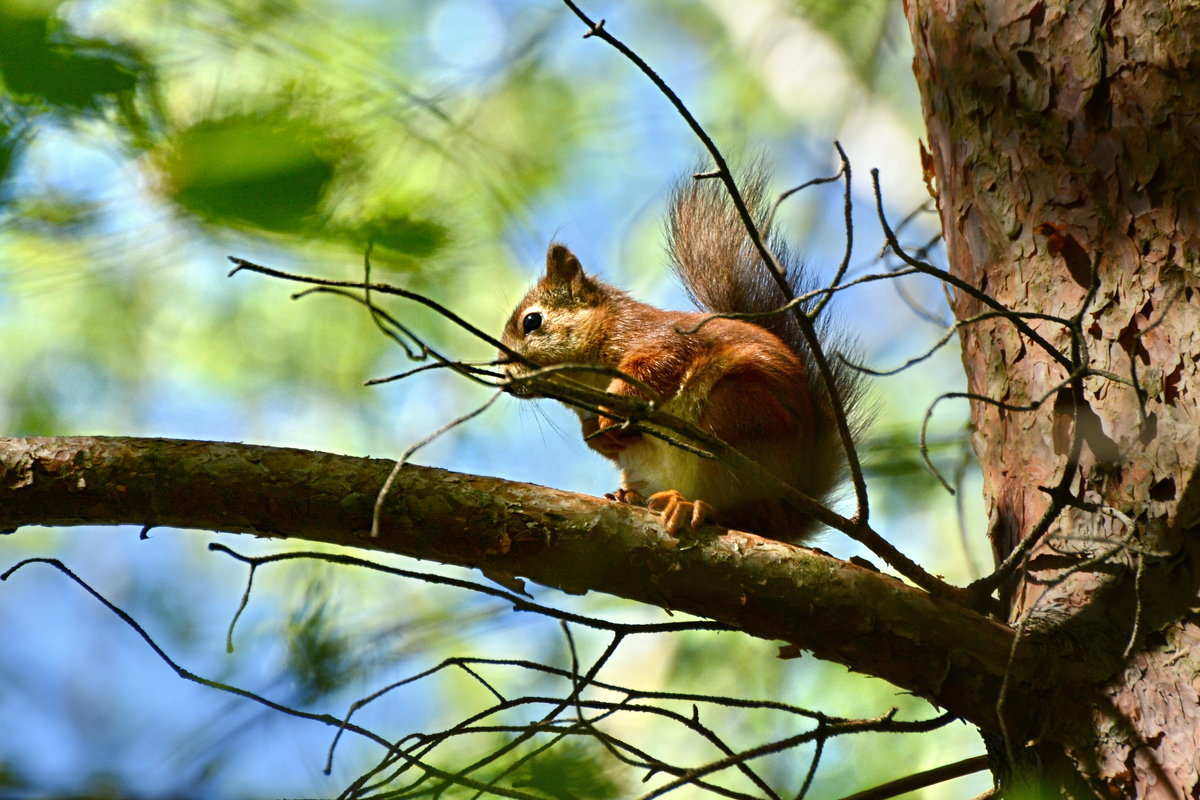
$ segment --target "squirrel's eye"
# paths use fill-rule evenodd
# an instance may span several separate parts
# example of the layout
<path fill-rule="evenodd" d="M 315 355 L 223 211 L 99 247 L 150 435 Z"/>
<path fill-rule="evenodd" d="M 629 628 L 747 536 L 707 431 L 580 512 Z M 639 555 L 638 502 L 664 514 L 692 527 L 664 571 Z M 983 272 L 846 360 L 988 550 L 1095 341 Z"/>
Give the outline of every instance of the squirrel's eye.
<path fill-rule="evenodd" d="M 531 312 L 524 316 L 522 324 L 524 333 L 528 334 L 533 331 L 539 329 L 542 323 L 542 315 L 537 312 Z"/>

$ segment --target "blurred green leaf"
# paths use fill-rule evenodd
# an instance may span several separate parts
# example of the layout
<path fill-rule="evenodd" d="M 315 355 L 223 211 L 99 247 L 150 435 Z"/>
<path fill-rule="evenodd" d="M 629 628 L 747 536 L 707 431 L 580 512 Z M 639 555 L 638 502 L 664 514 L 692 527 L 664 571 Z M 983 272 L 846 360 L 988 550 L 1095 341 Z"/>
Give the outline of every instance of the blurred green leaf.
<path fill-rule="evenodd" d="M 15 412 L 7 421 L 6 428 L 12 435 L 23 436 L 48 436 L 57 433 L 64 425 L 52 392 L 47 383 L 30 381 L 12 388 L 9 403 Z"/>
<path fill-rule="evenodd" d="M 243 227 L 248 226 L 278 232 L 298 232 L 313 225 L 326 188 L 335 173 L 334 139 L 306 122 L 273 111 L 260 115 L 243 115 L 204 121 L 179 133 L 168 145 L 168 155 L 161 163 L 176 202 L 208 221 Z"/>
<path fill-rule="evenodd" d="M 447 243 L 449 237 L 447 227 L 436 222 L 404 216 L 385 216 L 373 220 L 366 225 L 367 233 L 376 246 L 392 250 L 402 255 L 420 258 L 426 258 L 433 255 Z"/>
<path fill-rule="evenodd" d="M 101 41 L 76 38 L 62 31 L 53 15 L 54 5 L 42 8 L 4 4 L 0 6 L 0 74 L 9 93 L 21 102 L 79 110 L 96 110 L 104 99 L 135 90 L 150 68 L 134 48 Z"/>
<path fill-rule="evenodd" d="M 61 192 L 51 191 L 40 195 L 23 197 L 13 204 L 13 210 L 17 216 L 16 224 L 29 232 L 40 232 L 55 236 L 85 236 L 89 226 L 94 225 L 101 205 Z"/>
<path fill-rule="evenodd" d="M 863 444 L 863 466 L 869 476 L 903 481 L 907 491 L 928 491 L 939 495 L 943 490 L 931 475 L 918 447 L 917 433 L 906 428 L 893 428 L 874 432 Z M 970 449 L 970 435 L 966 430 L 932 432 L 928 434 L 925 444 L 929 459 L 943 475 L 951 476 L 962 459 L 962 454 Z"/>
<path fill-rule="evenodd" d="M 562 800 L 574 800 L 581 797 L 590 800 L 606 800 L 622 796 L 622 788 L 605 769 L 599 746 L 589 747 L 580 742 L 573 741 L 558 745 L 542 753 L 528 763 L 523 779 L 514 782 L 517 787 L 537 790 L 548 796 Z"/>
<path fill-rule="evenodd" d="M 0 116 L 0 208 L 9 201 L 9 193 L 5 185 L 14 167 L 23 137 L 21 129 L 11 124 Z"/>
<path fill-rule="evenodd" d="M 303 234 L 348 242 L 356 249 L 373 240 L 381 263 L 387 265 L 390 257 L 428 258 L 444 247 L 449 238 L 448 228 L 440 222 L 400 211 L 395 200 L 374 211 L 359 209 L 332 221 L 325 209 L 331 184 L 343 168 L 361 157 L 336 136 L 316 125 L 310 118 L 300 119 L 277 109 L 258 114 L 246 114 L 206 120 L 179 132 L 166 146 L 160 164 L 175 201 L 190 212 L 212 223 L 286 234 Z"/>
<path fill-rule="evenodd" d="M 344 687 L 362 672 L 362 666 L 351 657 L 353 642 L 345 628 L 340 626 L 330 608 L 328 593 L 323 584 L 313 579 L 304 591 L 306 601 L 292 613 L 288 626 L 287 639 L 287 668 L 298 684 L 298 693 L 301 703 L 308 704 Z"/>

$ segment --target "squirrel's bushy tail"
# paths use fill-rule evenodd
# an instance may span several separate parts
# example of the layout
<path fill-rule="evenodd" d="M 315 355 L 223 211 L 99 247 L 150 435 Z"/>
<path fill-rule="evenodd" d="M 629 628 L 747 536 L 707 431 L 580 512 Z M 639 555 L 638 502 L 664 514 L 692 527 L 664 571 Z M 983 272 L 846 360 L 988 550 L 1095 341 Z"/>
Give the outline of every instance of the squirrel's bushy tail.
<path fill-rule="evenodd" d="M 702 309 L 716 313 L 760 312 L 777 309 L 785 303 L 783 294 L 748 236 L 745 226 L 721 181 L 717 179 L 698 180 L 688 176 L 677 185 L 672 195 L 667 224 L 668 245 L 674 271 L 678 274 L 692 300 Z M 802 263 L 793 257 L 785 241 L 763 228 L 770 209 L 764 200 L 769 176 L 761 164 L 755 163 L 740 177 L 739 188 L 752 217 L 783 267 L 792 295 L 801 294 L 813 288 Z M 790 313 L 750 320 L 775 333 L 800 352 L 804 346 L 798 324 Z"/>
<path fill-rule="evenodd" d="M 758 313 L 778 310 L 787 299 L 756 249 L 721 180 L 715 179 L 698 180 L 688 176 L 677 185 L 672 195 L 667 222 L 667 239 L 671 262 L 691 298 L 701 309 L 716 313 Z M 764 228 L 771 206 L 767 197 L 769 174 L 760 161 L 755 161 L 739 177 L 738 185 L 751 215 L 783 269 L 792 297 L 816 289 L 815 281 L 781 237 Z M 830 315 L 823 312 L 815 326 L 856 439 L 863 425 L 860 400 L 863 393 L 862 376 L 838 357 L 838 352 L 850 356 L 856 349 L 853 342 L 829 323 Z M 824 386 L 793 311 L 748 319 L 778 335 L 808 365 L 811 385 Z M 827 392 L 820 392 L 828 405 Z M 836 431 L 830 429 L 829 435 L 836 438 Z"/>

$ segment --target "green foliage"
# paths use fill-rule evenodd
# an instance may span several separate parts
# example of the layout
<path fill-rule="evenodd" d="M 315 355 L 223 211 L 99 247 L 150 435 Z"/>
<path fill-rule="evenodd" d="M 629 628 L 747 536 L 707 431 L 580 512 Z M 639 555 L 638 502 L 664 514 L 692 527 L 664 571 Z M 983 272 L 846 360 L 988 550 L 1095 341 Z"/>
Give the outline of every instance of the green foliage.
<path fill-rule="evenodd" d="M 626 796 L 623 784 L 612 776 L 605 767 L 607 754 L 596 744 L 589 745 L 579 741 L 572 741 L 558 744 L 529 762 L 523 776 L 513 782 L 514 787 L 533 790 L 546 797 L 556 800 L 574 800 L 581 797 L 590 800 L 606 800 Z"/>
<path fill-rule="evenodd" d="M 282 234 L 321 236 L 333 240 L 343 239 L 349 244 L 371 241 L 385 253 L 421 259 L 435 256 L 450 240 L 446 225 L 414 216 L 387 202 L 374 213 L 357 213 L 353 219 L 329 220 L 330 190 L 334 177 L 350 163 L 370 160 L 355 144 L 314 119 L 275 108 L 228 117 L 207 119 L 175 133 L 163 146 L 158 164 L 173 200 L 191 214 L 211 224 Z"/>
<path fill-rule="evenodd" d="M 365 223 L 364 228 L 370 241 L 378 246 L 402 255 L 418 259 L 429 258 L 435 255 L 449 243 L 449 232 L 445 226 L 431 221 L 401 215 L 380 217 Z"/>
<path fill-rule="evenodd" d="M 17 154 L 19 145 L 22 138 L 18 128 L 0 116 L 0 209 L 7 203 L 7 192 L 5 185 L 11 173 Z"/>
<path fill-rule="evenodd" d="M 303 590 L 303 602 L 291 612 L 286 634 L 287 654 L 287 670 L 297 684 L 297 702 L 302 708 L 355 682 L 362 674 L 362 668 L 353 655 L 356 651 L 354 638 L 351 632 L 339 626 L 332 608 L 328 590 L 320 580 L 312 579 Z"/>
<path fill-rule="evenodd" d="M 9 104 L 8 115 L 18 118 L 49 112 L 68 118 L 75 115 L 102 116 L 114 113 L 132 141 L 144 141 L 157 108 L 149 94 L 154 82 L 154 70 L 140 49 L 127 44 L 74 35 L 62 25 L 57 15 L 60 3 L 7 0 L 0 2 L 0 85 Z M 10 124 L 3 138 L 7 152 L 0 151 L 0 180 L 11 166 L 14 141 Z"/>
<path fill-rule="evenodd" d="M 100 41 L 79 38 L 64 32 L 52 16 L 54 5 L 41 9 L 21 4 L 6 4 L 0 7 L 0 64 L 6 89 L 17 99 L 32 106 L 54 107 L 79 111 L 98 111 L 103 101 L 136 90 L 146 65 L 137 50 Z"/>
<path fill-rule="evenodd" d="M 278 111 L 207 120 L 179 132 L 166 144 L 167 156 L 162 159 L 161 168 L 174 200 L 190 212 L 213 223 L 284 232 L 315 228 L 319 207 L 338 160 L 334 138 L 302 119 L 296 119 Z"/>
<path fill-rule="evenodd" d="M 10 401 L 15 411 L 7 421 L 12 430 L 31 435 L 51 436 L 63 428 L 63 420 L 48 386 L 42 381 L 30 381 L 18 387 L 12 392 Z"/>

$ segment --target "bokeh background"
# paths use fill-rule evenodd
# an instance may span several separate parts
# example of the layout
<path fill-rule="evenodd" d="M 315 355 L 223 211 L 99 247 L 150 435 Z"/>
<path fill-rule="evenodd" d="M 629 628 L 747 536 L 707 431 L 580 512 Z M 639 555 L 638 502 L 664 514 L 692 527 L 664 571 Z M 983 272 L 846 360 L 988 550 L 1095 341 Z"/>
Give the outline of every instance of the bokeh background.
<path fill-rule="evenodd" d="M 133 435 L 240 441 L 389 457 L 483 401 L 488 390 L 436 371 L 374 388 L 362 383 L 412 366 L 355 304 L 327 296 L 291 301 L 295 286 L 245 273 L 228 279 L 227 254 L 310 275 L 357 278 L 368 241 L 377 277 L 429 295 L 483 328 L 497 332 L 555 237 L 569 243 L 589 269 L 655 303 L 687 307 L 666 269 L 661 222 L 670 185 L 698 164 L 700 145 L 649 81 L 554 0 L 295 0 L 0 0 L 0 429 L 7 435 Z M 133 617 L 185 668 L 308 710 L 341 715 L 352 701 L 451 656 L 524 657 L 569 664 L 559 625 L 478 595 L 305 560 L 262 569 L 227 653 L 225 634 L 245 588 L 246 568 L 206 547 L 217 540 L 246 553 L 282 552 L 290 545 L 194 531 L 27 528 L 0 538 L 0 569 L 29 556 L 56 556 Z M 179 679 L 129 628 L 59 573 L 31 566 L 0 586 L 0 796 L 263 797 L 335 795 L 381 755 L 373 744 L 344 740 L 323 774 L 331 730 Z M 880 167 L 887 212 L 915 249 L 937 234 L 917 156 L 922 124 L 900 4 L 878 0 L 592 0 L 583 6 L 655 67 L 731 156 L 763 156 L 774 165 L 780 190 L 837 171 L 836 138 L 854 165 L 855 273 L 884 269 L 868 171 Z M 962 490 L 951 498 L 920 465 L 916 432 L 930 401 L 963 383 L 953 345 L 910 371 L 871 383 L 878 418 L 864 450 L 880 529 L 933 572 L 964 582 L 986 565 L 985 523 L 967 450 L 964 406 L 941 404 L 930 425 L 931 455 Z M 782 700 L 840 716 L 877 716 L 895 704 L 908 719 L 935 712 L 892 687 L 810 659 L 777 660 L 777 644 L 728 634 L 640 637 L 624 645 L 600 678 L 636 686 Z M 600 494 L 616 485 L 612 468 L 580 443 L 573 415 L 548 403 L 507 399 L 423 449 L 415 462 Z M 873 366 L 892 367 L 933 344 L 949 317 L 938 285 L 912 279 L 867 285 L 839 296 L 835 308 Z M 850 737 L 827 746 L 810 797 L 831 798 L 983 751 L 973 732 L 958 723 L 931 735 Z M 389 695 L 362 712 L 360 722 L 391 738 L 450 726 L 488 701 L 484 689 L 462 673 L 442 673 Z M 564 745 L 548 752 L 521 780 L 561 797 L 633 797 L 645 789 L 597 748 Z M 806 190 L 783 206 L 779 226 L 819 276 L 829 277 L 845 245 L 840 183 Z M 489 359 L 491 349 L 414 305 L 391 301 L 389 310 L 444 351 L 464 359 Z M 572 597 L 530 586 L 539 601 L 607 618 L 656 622 L 666 614 L 602 596 Z M 706 720 L 746 746 L 797 732 L 798 721 L 769 714 L 734 716 Z M 698 747 L 693 738 L 638 718 L 621 729 L 685 760 Z M 811 746 L 773 758 L 763 772 L 795 793 L 812 756 Z M 989 784 L 979 775 L 925 791 L 926 797 L 973 796 Z M 442 762 L 454 766 L 496 744 L 482 738 L 445 749 Z M 492 678 L 512 692 L 542 691 L 533 675 L 500 670 Z M 841 557 L 860 553 L 851 541 L 830 532 L 818 545 Z M 578 630 L 580 657 L 595 657 L 607 640 Z M 485 580 L 471 573 L 422 563 L 420 569 Z"/>

